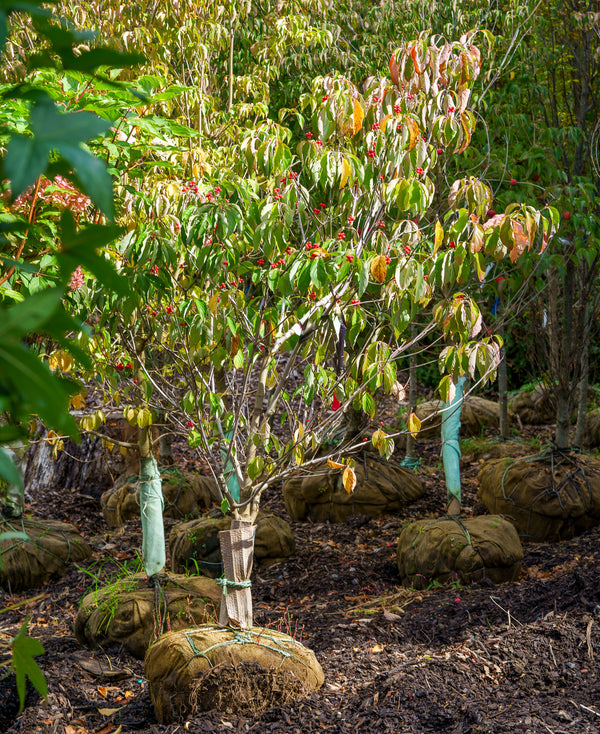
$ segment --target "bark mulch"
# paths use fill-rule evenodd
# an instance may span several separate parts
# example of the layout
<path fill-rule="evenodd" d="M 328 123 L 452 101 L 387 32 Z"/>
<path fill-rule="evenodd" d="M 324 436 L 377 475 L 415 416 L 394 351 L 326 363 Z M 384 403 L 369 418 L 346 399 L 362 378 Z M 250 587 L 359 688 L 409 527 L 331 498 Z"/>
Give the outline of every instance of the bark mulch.
<path fill-rule="evenodd" d="M 79 601 L 95 584 L 127 569 L 134 570 L 142 536 L 139 522 L 134 521 L 124 530 L 109 531 L 103 522 L 100 504 L 68 490 L 36 493 L 35 514 L 75 523 L 94 547 L 94 558 L 72 567 L 65 576 L 38 589 L 1 596 L 0 637 L 13 636 L 25 617 L 30 616 L 30 634 L 43 642 L 46 653 L 38 659 L 49 681 L 48 701 L 30 693 L 24 713 L 16 718 L 16 699 L 11 679 L 0 681 L 0 731 L 9 733 L 102 734 L 200 732 L 283 732 L 287 734 L 407 732 L 494 733 L 569 733 L 600 732 L 600 529 L 562 543 L 526 545 L 522 571 L 518 581 L 494 587 L 486 581 L 469 587 L 435 585 L 419 591 L 401 586 L 395 562 L 396 539 L 404 524 L 417 518 L 438 516 L 444 508 L 443 478 L 439 465 L 439 442 L 423 445 L 426 469 L 419 475 L 427 485 L 427 495 L 402 513 L 374 519 L 358 516 L 338 525 L 293 523 L 286 514 L 281 494 L 273 492 L 264 505 L 290 520 L 296 539 L 296 554 L 289 559 L 254 573 L 255 624 L 293 634 L 314 650 L 325 672 L 324 688 L 301 700 L 248 717 L 212 711 L 196 716 L 189 723 L 158 725 L 152 709 L 141 663 L 116 646 L 90 652 L 79 645 L 72 631 Z M 464 508 L 469 515 L 476 500 L 476 476 L 479 460 L 464 462 Z"/>

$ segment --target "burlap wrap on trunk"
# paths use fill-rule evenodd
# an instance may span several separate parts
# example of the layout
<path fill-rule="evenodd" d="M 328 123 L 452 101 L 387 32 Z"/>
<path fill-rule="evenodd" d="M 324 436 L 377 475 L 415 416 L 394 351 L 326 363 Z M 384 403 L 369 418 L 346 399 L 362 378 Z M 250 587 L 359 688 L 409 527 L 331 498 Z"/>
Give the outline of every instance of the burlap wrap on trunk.
<path fill-rule="evenodd" d="M 152 586 L 143 574 L 134 574 L 89 594 L 82 600 L 75 623 L 75 633 L 78 640 L 86 646 L 93 647 L 106 643 L 121 643 L 134 657 L 143 658 L 151 642 L 165 632 L 208 622 L 216 621 L 221 597 L 221 590 L 214 580 L 203 577 L 189 577 L 163 573 L 159 577 L 160 587 Z"/>
<path fill-rule="evenodd" d="M 550 423 L 554 423 L 556 419 L 556 403 L 554 398 L 548 389 L 543 386 L 538 386 L 533 389 L 521 389 L 509 398 L 509 408 L 514 414 L 518 415 L 523 424 L 540 425 Z"/>
<path fill-rule="evenodd" d="M 467 584 L 487 578 L 496 583 L 515 580 L 519 575 L 523 554 L 520 541 L 513 525 L 498 516 L 481 516 L 467 519 L 447 517 L 439 520 L 423 520 L 412 523 L 403 529 L 398 540 L 397 553 L 398 569 L 404 585 L 412 585 L 418 589 L 426 588 L 433 580 L 443 583 L 459 582 Z"/>
<path fill-rule="evenodd" d="M 214 578 L 221 575 L 223 568 L 218 533 L 231 527 L 231 517 L 220 516 L 213 517 L 207 516 L 174 526 L 171 530 L 169 538 L 169 547 L 172 569 L 178 573 L 200 573 Z M 295 551 L 295 541 L 289 524 L 273 513 L 260 510 L 257 517 L 254 551 L 255 561 L 261 565 L 268 565 L 276 561 L 291 556 Z"/>
<path fill-rule="evenodd" d="M 215 504 L 216 482 L 212 477 L 188 473 L 172 467 L 165 467 L 160 469 L 164 502 L 163 516 L 179 520 L 189 519 L 198 516 L 200 512 Z M 129 520 L 140 516 L 138 475 L 128 477 L 101 495 L 101 503 L 104 519 L 110 527 L 119 527 Z"/>
<path fill-rule="evenodd" d="M 233 519 L 230 528 L 219 532 L 219 536 L 223 566 L 223 576 L 217 580 L 222 589 L 222 594 L 219 621 L 220 625 L 246 629 L 251 629 L 253 622 L 252 597 L 250 579 L 253 562 L 254 540 L 256 527 L 253 523 Z"/>
<path fill-rule="evenodd" d="M 0 586 L 15 591 L 39 586 L 52 577 L 63 574 L 66 569 L 66 564 L 72 561 L 80 561 L 90 557 L 93 551 L 73 525 L 53 520 L 22 516 L 17 519 L 4 519 L 0 517 L 0 533 L 23 532 L 29 536 L 27 540 L 10 538 L 0 539 Z"/>
<path fill-rule="evenodd" d="M 506 458 L 488 461 L 480 468 L 478 476 L 480 486 L 477 494 L 490 512 L 502 514 L 516 526 L 519 535 L 523 541 L 555 541 L 571 537 L 600 523 L 600 461 L 590 456 L 547 450 L 537 455 L 515 459 Z"/>
<path fill-rule="evenodd" d="M 500 409 L 497 402 L 473 395 L 469 395 L 462 403 L 460 419 L 461 423 L 460 436 L 480 436 L 486 427 L 499 428 Z M 445 404 L 439 400 L 431 400 L 418 405 L 415 412 L 422 424 L 417 439 L 424 439 L 431 440 L 440 438 L 442 418 L 442 410 Z M 509 410 L 509 424 L 513 417 L 512 412 Z"/>
<path fill-rule="evenodd" d="M 284 482 L 283 491 L 287 511 L 294 520 L 304 520 L 309 518 L 315 522 L 343 522 L 351 515 L 366 515 L 374 517 L 381 514 L 399 511 L 425 493 L 425 487 L 421 481 L 412 471 L 397 464 L 380 459 L 377 453 L 369 453 L 357 459 L 355 469 L 357 484 L 352 494 L 348 494 L 342 485 L 342 471 L 331 468 L 325 463 L 299 471 L 298 475 Z"/>
<path fill-rule="evenodd" d="M 145 663 L 145 672 L 157 719 L 162 724 L 185 719 L 200 711 L 215 709 L 232 714 L 249 715 L 276 705 L 283 705 L 321 687 L 324 681 L 323 671 L 313 652 L 285 634 L 273 630 L 254 627 L 250 630 L 235 630 L 209 625 L 166 634 L 157 641 L 148 652 Z"/>

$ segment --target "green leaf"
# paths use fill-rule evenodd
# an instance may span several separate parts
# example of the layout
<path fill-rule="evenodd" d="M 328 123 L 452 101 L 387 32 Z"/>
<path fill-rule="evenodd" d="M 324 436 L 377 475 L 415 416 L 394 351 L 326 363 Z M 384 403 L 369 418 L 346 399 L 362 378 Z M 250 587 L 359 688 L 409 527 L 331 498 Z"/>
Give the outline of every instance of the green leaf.
<path fill-rule="evenodd" d="M 0 338 L 4 340 L 18 341 L 29 332 L 42 329 L 45 323 L 52 318 L 60 303 L 63 292 L 57 288 L 52 288 L 33 294 L 23 301 L 2 312 L 2 318 L 0 322 Z"/>
<path fill-rule="evenodd" d="M 46 142 L 37 139 L 33 137 L 27 137 L 19 135 L 13 135 L 9 141 L 4 159 L 4 169 L 11 183 L 11 197 L 16 198 L 35 182 L 38 176 L 44 172 L 47 165 L 50 149 Z"/>
<path fill-rule="evenodd" d="M 230 506 L 229 502 L 227 498 L 224 498 L 221 502 L 220 508 L 221 507 L 222 514 L 227 514 L 230 508 Z"/>
<path fill-rule="evenodd" d="M 18 633 L 11 642 L 12 656 L 11 664 L 15 673 L 16 683 L 20 705 L 19 713 L 23 710 L 25 699 L 25 691 L 26 677 L 30 680 L 37 692 L 46 699 L 48 693 L 46 680 L 34 657 L 45 653 L 44 648 L 38 640 L 28 637 L 26 633 L 29 620 L 29 616 L 23 623 Z"/>
<path fill-rule="evenodd" d="M 35 138 L 46 142 L 50 149 L 57 148 L 62 144 L 75 145 L 92 139 L 107 132 L 112 126 L 112 122 L 90 112 L 81 111 L 68 113 L 60 112 L 54 102 L 48 98 L 35 104 L 31 111 L 31 122 Z"/>
<path fill-rule="evenodd" d="M 359 299 L 363 294 L 368 286 L 369 280 L 369 274 L 370 270 L 368 261 L 364 261 L 361 268 L 359 272 L 359 278 L 358 293 Z"/>
<path fill-rule="evenodd" d="M 17 487 L 21 490 L 23 489 L 22 479 L 17 468 L 12 460 L 5 450 L 0 447 L 0 476 L 9 483 Z"/>

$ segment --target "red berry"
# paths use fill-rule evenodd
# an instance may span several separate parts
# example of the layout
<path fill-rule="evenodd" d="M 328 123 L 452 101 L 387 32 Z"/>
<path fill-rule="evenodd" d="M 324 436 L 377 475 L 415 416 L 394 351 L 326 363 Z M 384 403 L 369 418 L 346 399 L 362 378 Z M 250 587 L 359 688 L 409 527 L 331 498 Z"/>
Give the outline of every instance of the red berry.
<path fill-rule="evenodd" d="M 496 212 L 492 209 L 490 209 L 489 211 L 488 209 L 487 216 L 490 218 L 494 217 L 496 214 Z"/>
<path fill-rule="evenodd" d="M 532 178 L 533 183 L 534 182 L 537 182 L 539 179 L 539 175 L 537 172 Z"/>
<path fill-rule="evenodd" d="M 569 211 L 565 211 L 562 216 L 563 220 L 567 221 L 570 220 L 571 215 Z"/>
<path fill-rule="evenodd" d="M 439 147 L 437 149 L 437 154 L 440 155 L 443 153 L 443 148 Z"/>
<path fill-rule="evenodd" d="M 517 185 L 517 180 L 513 178 L 511 178 L 510 183 L 511 186 L 513 186 Z"/>

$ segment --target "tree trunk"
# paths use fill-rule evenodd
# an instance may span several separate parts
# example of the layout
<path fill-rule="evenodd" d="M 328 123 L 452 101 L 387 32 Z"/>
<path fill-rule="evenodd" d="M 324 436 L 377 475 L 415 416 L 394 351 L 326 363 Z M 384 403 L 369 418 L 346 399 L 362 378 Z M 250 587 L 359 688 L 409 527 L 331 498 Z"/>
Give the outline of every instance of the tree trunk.
<path fill-rule="evenodd" d="M 579 395 L 578 400 L 577 423 L 574 445 L 581 448 L 586 430 L 587 408 L 589 381 L 589 341 L 586 340 L 581 357 L 581 379 L 579 385 Z"/>
<path fill-rule="evenodd" d="M 504 439 L 508 439 L 509 435 L 508 412 L 508 398 L 506 352 L 504 343 L 500 352 L 500 361 L 497 372 L 498 378 L 499 414 L 499 426 L 500 436 Z M 499 325 L 498 332 L 504 342 L 505 331 L 503 325 Z M 500 304 L 496 313 L 497 317 L 501 318 L 503 314 L 502 304 Z"/>
<path fill-rule="evenodd" d="M 409 358 L 409 391 L 408 400 L 409 404 L 408 415 L 416 411 L 417 395 L 417 370 L 418 366 L 416 353 L 412 352 Z M 408 431 L 406 443 L 406 452 L 403 464 L 410 467 L 418 463 L 418 459 L 416 453 L 416 438 Z M 415 324 L 411 324 L 411 339 L 416 339 L 418 329 Z"/>

